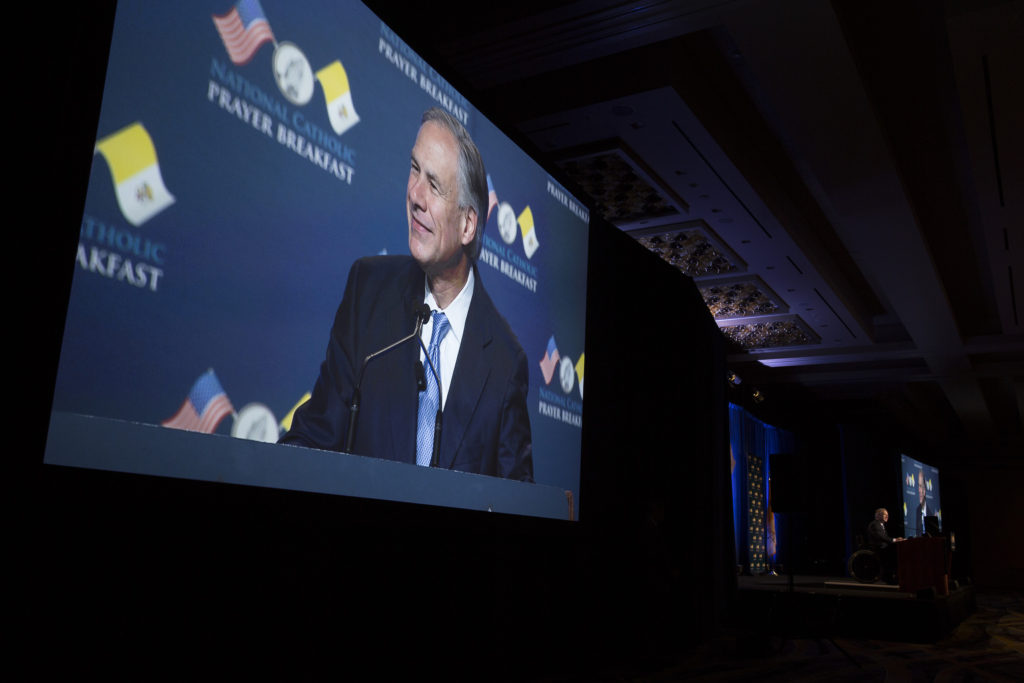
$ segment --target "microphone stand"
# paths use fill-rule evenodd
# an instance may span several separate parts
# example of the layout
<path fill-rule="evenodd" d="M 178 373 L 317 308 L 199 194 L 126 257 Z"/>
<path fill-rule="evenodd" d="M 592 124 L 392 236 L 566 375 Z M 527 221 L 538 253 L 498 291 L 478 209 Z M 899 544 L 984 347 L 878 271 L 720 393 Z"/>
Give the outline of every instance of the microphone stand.
<path fill-rule="evenodd" d="M 361 402 L 361 384 L 365 370 L 369 362 L 415 338 L 419 338 L 423 324 L 430 315 L 429 307 L 421 303 L 415 308 L 416 318 L 416 325 L 413 333 L 377 351 L 366 356 L 360 368 L 357 380 L 353 392 L 350 408 L 350 416 L 344 452 L 351 453 L 355 435 L 357 421 Z M 422 347 L 422 340 L 419 341 Z"/>

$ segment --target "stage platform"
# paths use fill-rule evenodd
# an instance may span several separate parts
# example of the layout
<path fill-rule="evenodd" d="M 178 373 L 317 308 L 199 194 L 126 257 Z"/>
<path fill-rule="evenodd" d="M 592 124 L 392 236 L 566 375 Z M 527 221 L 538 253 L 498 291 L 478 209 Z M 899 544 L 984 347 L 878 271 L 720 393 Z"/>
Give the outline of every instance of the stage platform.
<path fill-rule="evenodd" d="M 850 637 L 924 643 L 936 642 L 950 633 L 976 609 L 974 586 L 952 587 L 948 596 L 935 595 L 934 591 L 904 592 L 897 586 L 882 583 L 866 584 L 847 577 L 795 575 L 790 586 L 790 576 L 738 576 L 738 592 L 733 617 L 734 625 L 752 632 L 788 637 Z"/>

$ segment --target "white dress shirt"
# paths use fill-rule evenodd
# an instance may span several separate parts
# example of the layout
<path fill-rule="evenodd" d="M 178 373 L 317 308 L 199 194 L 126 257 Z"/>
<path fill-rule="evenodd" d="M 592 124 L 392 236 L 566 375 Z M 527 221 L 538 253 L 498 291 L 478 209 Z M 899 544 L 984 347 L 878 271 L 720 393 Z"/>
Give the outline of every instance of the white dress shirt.
<path fill-rule="evenodd" d="M 440 310 L 446 315 L 450 328 L 441 343 L 439 350 L 440 366 L 437 370 L 441 378 L 441 406 L 443 411 L 465 329 L 468 312 L 474 289 L 474 270 L 470 268 L 467 281 L 463 288 L 446 309 L 439 309 L 433 295 L 430 291 L 429 285 L 425 283 L 424 302 L 430 307 L 431 311 Z M 433 330 L 433 316 L 423 326 L 421 333 L 422 345 L 419 356 L 426 373 L 432 372 L 426 360 L 423 348 L 428 348 Z"/>

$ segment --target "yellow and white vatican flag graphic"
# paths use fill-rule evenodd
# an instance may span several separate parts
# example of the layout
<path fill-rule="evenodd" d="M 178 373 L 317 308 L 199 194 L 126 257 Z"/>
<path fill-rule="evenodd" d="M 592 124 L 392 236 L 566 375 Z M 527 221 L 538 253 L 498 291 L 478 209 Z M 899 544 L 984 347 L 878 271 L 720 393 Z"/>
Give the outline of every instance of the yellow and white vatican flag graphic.
<path fill-rule="evenodd" d="M 581 353 L 580 357 L 575 365 L 575 369 L 578 380 L 578 387 L 581 399 L 583 398 L 584 369 L 584 354 Z"/>
<path fill-rule="evenodd" d="M 94 150 L 103 155 L 112 174 L 117 201 L 126 219 L 134 226 L 139 226 L 167 207 L 174 203 L 175 199 L 166 188 L 161 175 L 154 145 L 148 133 L 141 123 L 136 122 L 98 141 Z"/>
<path fill-rule="evenodd" d="M 336 134 L 340 135 L 360 121 L 359 117 L 354 108 L 348 78 L 341 61 L 337 60 L 316 72 L 316 78 L 320 81 L 326 100 L 329 119 Z"/>
<path fill-rule="evenodd" d="M 517 218 L 523 237 L 523 244 L 525 253 L 527 258 L 531 258 L 539 246 L 539 242 L 535 228 L 531 209 L 528 205 Z"/>
<path fill-rule="evenodd" d="M 280 429 L 282 433 L 286 432 L 290 430 L 293 418 L 295 413 L 298 408 L 311 398 L 311 393 L 306 392 L 284 417 L 280 423 Z"/>

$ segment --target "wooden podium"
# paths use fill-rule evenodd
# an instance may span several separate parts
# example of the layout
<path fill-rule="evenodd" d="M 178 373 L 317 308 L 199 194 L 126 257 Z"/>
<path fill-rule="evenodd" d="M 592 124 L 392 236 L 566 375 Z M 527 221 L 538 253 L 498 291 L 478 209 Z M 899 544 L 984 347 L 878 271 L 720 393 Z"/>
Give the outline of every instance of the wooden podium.
<path fill-rule="evenodd" d="M 937 595 L 949 595 L 949 577 L 951 557 L 947 539 L 942 537 L 926 537 L 924 538 L 910 538 L 895 544 L 897 551 L 899 587 L 901 591 L 915 593 L 923 589 L 934 588 Z"/>

